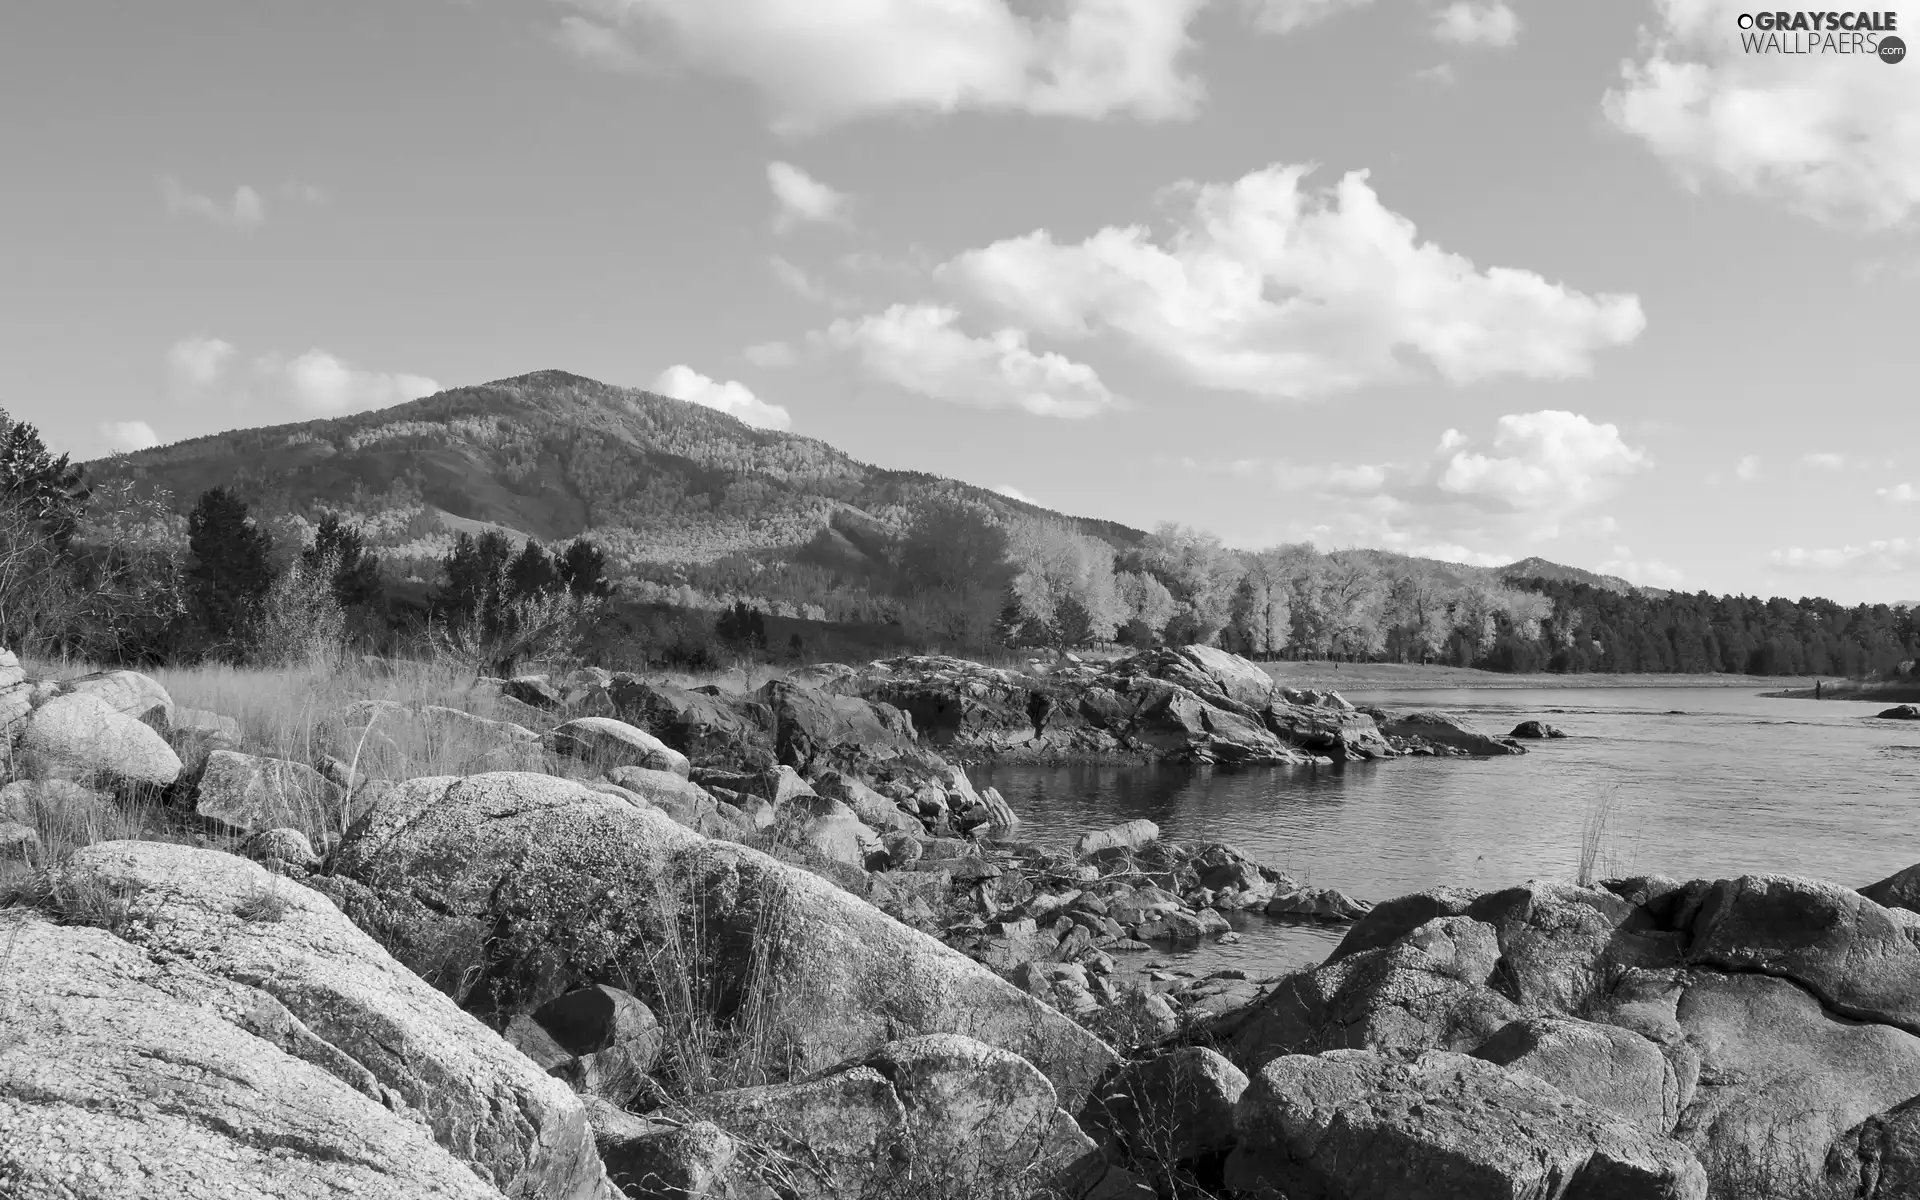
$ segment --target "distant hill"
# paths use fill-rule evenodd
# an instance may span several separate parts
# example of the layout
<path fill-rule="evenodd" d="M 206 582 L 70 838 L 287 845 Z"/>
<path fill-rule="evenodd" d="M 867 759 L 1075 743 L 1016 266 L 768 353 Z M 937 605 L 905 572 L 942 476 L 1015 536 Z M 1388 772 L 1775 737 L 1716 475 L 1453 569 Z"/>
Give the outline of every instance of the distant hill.
<path fill-rule="evenodd" d="M 353 514 L 390 557 L 439 557 L 458 533 L 495 528 L 552 542 L 591 530 L 616 560 L 695 563 L 740 553 L 801 546 L 831 524 L 855 554 L 872 552 L 882 540 L 858 532 L 902 529 L 915 511 L 941 496 L 960 494 L 1002 515 L 1046 515 L 1046 510 L 984 489 L 925 473 L 887 470 L 862 463 L 816 439 L 751 427 L 719 411 L 644 391 L 617 387 L 559 371 L 543 371 L 441 393 L 394 407 L 325 420 L 216 434 L 88 464 L 98 478 L 130 474 L 146 486 L 166 488 L 183 513 L 202 490 L 225 484 L 264 514 L 291 513 L 314 521 L 328 511 Z M 1134 544 L 1145 534 L 1116 523 L 1059 518 L 1118 544 Z"/>
<path fill-rule="evenodd" d="M 1660 598 L 1670 594 L 1669 590 L 1639 586 L 1619 577 L 1601 574 L 1559 564 L 1537 557 L 1529 557 L 1493 570 L 1501 577 L 1518 579 L 1539 578 L 1565 582 L 1575 582 L 1623 595 L 1641 595 L 1653 598 Z"/>

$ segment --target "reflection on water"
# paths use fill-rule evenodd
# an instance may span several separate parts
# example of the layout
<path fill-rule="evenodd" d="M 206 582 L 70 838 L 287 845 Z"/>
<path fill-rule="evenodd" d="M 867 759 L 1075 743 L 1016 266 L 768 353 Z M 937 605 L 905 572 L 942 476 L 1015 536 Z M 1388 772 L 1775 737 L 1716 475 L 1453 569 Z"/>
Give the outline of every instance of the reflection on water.
<path fill-rule="evenodd" d="M 1536 878 L 1572 879 L 1578 870 L 1584 826 L 1604 797 L 1613 796 L 1602 852 L 1603 873 L 1710 877 L 1767 872 L 1803 874 L 1858 886 L 1920 861 L 1920 731 L 1913 724 L 1870 719 L 1883 705 L 1838 701 L 1780 700 L 1730 690 L 1620 689 L 1349 692 L 1349 700 L 1394 709 L 1441 708 L 1502 734 L 1523 718 L 1546 718 L 1571 736 L 1530 745 L 1529 755 L 1498 759 L 1408 759 L 1338 768 L 1035 767 L 1002 765 L 974 769 L 975 782 L 997 786 L 1025 822 L 1024 839 L 1067 842 L 1082 832 L 1141 816 L 1155 821 L 1169 839 L 1226 841 L 1302 880 L 1376 900 L 1444 883 L 1493 888 Z M 1274 972 L 1321 960 L 1341 931 L 1290 926 L 1253 918 L 1240 922 L 1242 945 L 1204 949 L 1200 961 Z"/>

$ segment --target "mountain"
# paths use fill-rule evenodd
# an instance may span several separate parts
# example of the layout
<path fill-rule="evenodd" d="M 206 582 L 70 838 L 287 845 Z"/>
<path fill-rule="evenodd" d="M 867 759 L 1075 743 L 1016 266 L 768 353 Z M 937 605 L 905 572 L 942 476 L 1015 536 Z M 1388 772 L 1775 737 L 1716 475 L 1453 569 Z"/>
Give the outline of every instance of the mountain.
<path fill-rule="evenodd" d="M 1530 557 L 1495 569 L 1501 578 L 1542 578 L 1555 581 L 1580 583 L 1603 590 L 1624 595 L 1641 595 L 1657 599 L 1670 594 L 1669 590 L 1635 585 L 1619 577 L 1600 574 L 1559 564 L 1537 557 Z"/>
<path fill-rule="evenodd" d="M 142 488 L 165 488 L 182 514 L 202 490 L 225 484 L 262 514 L 293 514 L 313 521 L 329 511 L 354 514 L 383 552 L 397 558 L 442 556 L 457 533 L 493 529 L 553 542 L 590 530 L 616 561 L 707 562 L 732 554 L 801 546 L 817 536 L 856 555 L 870 554 L 919 509 L 943 496 L 963 496 L 1002 515 L 1058 515 L 1019 500 L 935 475 L 875 468 L 813 438 L 754 428 L 713 409 L 639 390 L 616 387 L 559 371 L 542 371 L 438 394 L 394 407 L 336 418 L 211 435 L 87 464 L 98 479 L 133 476 Z M 1121 544 L 1137 543 L 1145 534 L 1108 521 L 1073 520 L 1082 531 Z"/>

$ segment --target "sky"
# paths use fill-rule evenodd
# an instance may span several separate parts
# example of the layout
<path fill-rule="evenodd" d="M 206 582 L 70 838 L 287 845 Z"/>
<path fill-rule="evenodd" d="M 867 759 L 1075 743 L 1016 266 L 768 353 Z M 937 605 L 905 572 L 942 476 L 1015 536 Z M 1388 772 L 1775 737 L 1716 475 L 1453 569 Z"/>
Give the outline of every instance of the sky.
<path fill-rule="evenodd" d="M 1200 526 L 1243 548 L 1304 539 L 1493 565 L 1534 554 L 1654 586 L 1853 601 L 1920 601 L 1920 62 L 1883 62 L 1872 37 L 1838 33 L 1811 53 L 1748 52 L 1739 0 L 630 0 L 179 0 L 8 0 L 0 30 L 0 405 L 82 459 L 218 431 L 386 407 L 436 390 L 551 368 L 664 393 L 828 442 L 867 462 L 952 476 L 1078 516 Z M 1917 10 L 1891 11 L 1896 32 L 1920 40 Z"/>

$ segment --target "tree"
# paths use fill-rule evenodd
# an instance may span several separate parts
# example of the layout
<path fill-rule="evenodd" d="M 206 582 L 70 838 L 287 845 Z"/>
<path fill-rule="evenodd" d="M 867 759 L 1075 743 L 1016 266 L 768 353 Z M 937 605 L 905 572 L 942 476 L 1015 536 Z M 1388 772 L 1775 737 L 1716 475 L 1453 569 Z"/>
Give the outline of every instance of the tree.
<path fill-rule="evenodd" d="M 1084 611 L 1088 641 L 1110 640 L 1122 616 L 1113 570 L 1114 551 L 1107 542 L 1081 535 L 1052 522 L 1035 519 L 1018 522 L 1009 532 L 1008 546 L 1009 564 L 1015 573 L 1009 591 L 1024 630 L 1040 629 L 1057 638 L 1061 603 L 1071 601 Z"/>
<path fill-rule="evenodd" d="M 506 570 L 506 579 L 512 598 L 518 600 L 528 599 L 562 589 L 560 578 L 553 562 L 537 541 L 530 538 L 521 551 L 509 564 Z"/>
<path fill-rule="evenodd" d="M 987 582 L 1001 570 L 1007 553 L 1008 534 L 984 509 L 959 499 L 945 498 L 920 511 L 901 544 L 899 556 L 902 571 L 909 585 L 921 588 L 964 588 Z"/>
<path fill-rule="evenodd" d="M 767 642 L 763 615 L 758 608 L 751 608 L 744 602 L 737 602 L 729 609 L 723 610 L 714 627 L 715 636 L 724 643 L 748 651 L 766 650 Z"/>
<path fill-rule="evenodd" d="M 1150 573 L 1127 571 L 1114 574 L 1115 592 L 1119 607 L 1121 623 L 1133 631 L 1128 640 L 1135 645 L 1150 646 L 1152 637 L 1162 632 L 1177 610 L 1177 605 L 1167 588 Z"/>
<path fill-rule="evenodd" d="M 1169 642 L 1211 644 L 1229 622 L 1233 591 L 1243 571 L 1240 563 L 1223 545 L 1216 535 L 1170 523 L 1160 525 L 1130 557 L 1161 581 L 1175 602 L 1176 610 L 1166 629 Z"/>
<path fill-rule="evenodd" d="M 232 638 L 238 633 L 267 594 L 273 583 L 270 537 L 250 520 L 247 505 L 226 489 L 217 487 L 201 494 L 188 518 L 188 542 L 193 561 L 188 576 L 191 602 L 202 631 L 216 640 Z"/>
<path fill-rule="evenodd" d="M 34 425 L 15 421 L 0 409 L 0 495 L 13 504 L 51 538 L 56 548 L 64 553 L 78 528 L 89 494 L 80 465 L 71 463 L 68 455 L 53 456 Z"/>
<path fill-rule="evenodd" d="M 1267 549 L 1244 559 L 1246 570 L 1235 589 L 1230 607 L 1230 628 L 1236 641 L 1246 652 L 1259 657 L 1271 657 L 1286 647 L 1290 639 L 1291 617 L 1291 591 L 1286 559 L 1276 551 Z"/>
<path fill-rule="evenodd" d="M 489 530 L 477 538 L 462 532 L 442 564 L 443 582 L 435 597 L 435 606 L 448 623 L 464 625 L 475 621 L 488 628 L 498 625 L 507 567 L 513 556 L 511 544 L 503 534 Z"/>
<path fill-rule="evenodd" d="M 610 593 L 612 587 L 606 577 L 606 560 L 604 552 L 593 543 L 581 538 L 575 538 L 558 558 L 555 567 L 558 578 L 575 598 L 604 597 Z"/>
<path fill-rule="evenodd" d="M 327 514 L 316 529 L 315 542 L 301 553 L 300 563 L 309 576 L 317 572 L 328 575 L 336 602 L 344 609 L 365 609 L 377 606 L 383 593 L 378 556 L 368 547 L 360 531 L 344 522 L 335 514 Z"/>

